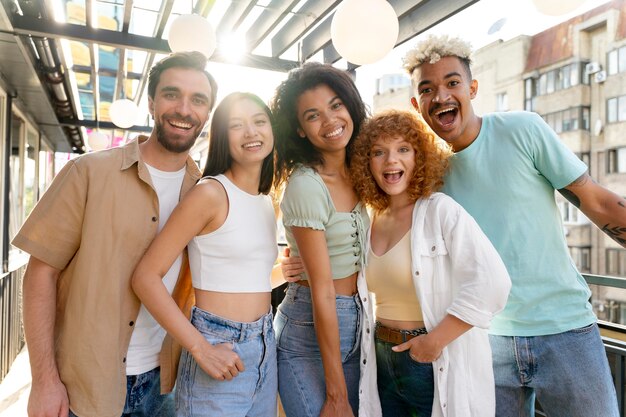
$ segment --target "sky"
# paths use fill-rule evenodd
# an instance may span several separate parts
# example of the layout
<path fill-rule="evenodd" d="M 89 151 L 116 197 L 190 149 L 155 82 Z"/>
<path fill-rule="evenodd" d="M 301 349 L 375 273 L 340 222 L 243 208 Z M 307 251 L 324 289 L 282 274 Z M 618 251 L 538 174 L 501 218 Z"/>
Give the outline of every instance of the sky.
<path fill-rule="evenodd" d="M 365 65 L 356 70 L 356 83 L 365 102 L 371 107 L 377 79 L 385 74 L 402 73 L 401 63 L 406 51 L 420 39 L 430 34 L 446 34 L 462 37 L 471 42 L 474 49 L 478 49 L 499 39 L 508 40 L 520 35 L 533 35 L 600 5 L 608 2 L 608 0 L 480 0 L 475 4 L 391 51 L 388 55 L 377 63 Z M 265 71 L 229 65 L 210 63 L 208 69 L 212 72 L 219 84 L 218 99 L 233 91 L 251 91 L 266 101 L 270 100 L 277 85 L 286 77 L 286 73 Z M 572 12 L 556 17 L 540 14 L 534 6 L 535 1 L 570 4 L 583 3 Z M 499 31 L 488 35 L 489 28 L 500 19 L 505 19 L 505 23 Z"/>

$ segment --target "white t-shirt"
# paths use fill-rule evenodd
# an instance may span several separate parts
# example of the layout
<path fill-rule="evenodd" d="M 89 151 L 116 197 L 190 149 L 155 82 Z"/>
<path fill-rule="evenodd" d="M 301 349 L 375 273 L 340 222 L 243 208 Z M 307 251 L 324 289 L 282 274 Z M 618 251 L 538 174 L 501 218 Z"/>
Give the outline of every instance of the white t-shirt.
<path fill-rule="evenodd" d="M 152 316 L 142 303 L 131 338 L 127 355 L 126 370 L 126 375 L 138 375 L 149 371 L 159 366 L 159 355 L 166 332 Z M 186 168 L 173 172 L 162 171 L 147 165 L 159 202 L 159 220 L 158 231 L 160 232 L 178 203 Z M 180 271 L 182 260 L 182 254 L 180 254 L 162 280 L 171 295 Z"/>

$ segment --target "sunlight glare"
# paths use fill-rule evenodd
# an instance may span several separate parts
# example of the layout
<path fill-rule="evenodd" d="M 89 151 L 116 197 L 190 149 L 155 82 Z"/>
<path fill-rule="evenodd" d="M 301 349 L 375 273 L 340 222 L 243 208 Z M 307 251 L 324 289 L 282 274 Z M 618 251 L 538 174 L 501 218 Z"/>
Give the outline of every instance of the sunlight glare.
<path fill-rule="evenodd" d="M 219 39 L 219 47 L 220 55 L 224 57 L 228 62 L 232 63 L 236 63 L 240 61 L 247 50 L 246 42 L 244 36 L 237 33 L 229 33 L 231 34 L 226 34 Z"/>

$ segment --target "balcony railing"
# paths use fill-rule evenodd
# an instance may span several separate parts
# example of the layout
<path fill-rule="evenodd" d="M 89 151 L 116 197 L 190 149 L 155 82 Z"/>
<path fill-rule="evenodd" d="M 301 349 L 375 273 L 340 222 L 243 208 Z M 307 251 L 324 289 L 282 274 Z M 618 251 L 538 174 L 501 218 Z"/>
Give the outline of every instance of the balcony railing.
<path fill-rule="evenodd" d="M 0 382 L 8 372 L 14 360 L 24 345 L 24 337 L 21 319 L 22 315 L 22 285 L 25 268 L 25 262 L 22 262 L 18 267 L 10 268 L 10 272 L 0 275 Z"/>
<path fill-rule="evenodd" d="M 621 417 L 626 417 L 625 399 L 626 395 L 626 326 L 624 325 L 602 320 L 598 320 L 599 325 L 613 379 L 616 389 L 619 412 Z M 595 285 L 615 288 L 626 289 L 626 278 L 613 277 L 588 274 L 582 274 L 589 285 Z M 541 409 L 540 405 L 537 403 L 536 412 L 536 416 L 547 416 Z"/>

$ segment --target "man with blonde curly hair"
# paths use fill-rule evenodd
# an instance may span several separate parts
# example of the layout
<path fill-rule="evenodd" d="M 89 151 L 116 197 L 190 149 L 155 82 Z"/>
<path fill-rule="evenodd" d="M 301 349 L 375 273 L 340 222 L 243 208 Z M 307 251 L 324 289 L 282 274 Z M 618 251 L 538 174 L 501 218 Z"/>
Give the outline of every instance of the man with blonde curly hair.
<path fill-rule="evenodd" d="M 478 83 L 471 76 L 471 46 L 461 39 L 444 36 L 431 36 L 419 44 L 405 56 L 404 67 L 411 76 L 414 92 L 412 103 L 435 133 L 449 144 L 454 152 L 442 191 L 453 197 L 474 217 L 500 254 L 509 272 L 513 285 L 505 310 L 492 321 L 490 333 L 496 388 L 496 416 L 534 416 L 534 403 L 536 398 L 546 414 L 559 417 L 619 416 L 616 395 L 603 345 L 589 300 L 591 292 L 569 256 L 554 194 L 556 189 L 619 244 L 626 247 L 626 233 L 612 232 L 626 227 L 626 201 L 593 181 L 587 173 L 587 168 L 560 140 L 538 114 L 526 112 L 493 113 L 482 116 L 475 114 L 471 101 L 477 95 Z"/>

